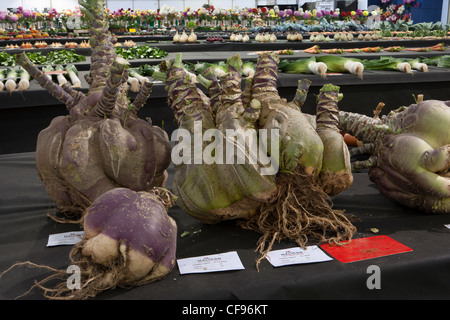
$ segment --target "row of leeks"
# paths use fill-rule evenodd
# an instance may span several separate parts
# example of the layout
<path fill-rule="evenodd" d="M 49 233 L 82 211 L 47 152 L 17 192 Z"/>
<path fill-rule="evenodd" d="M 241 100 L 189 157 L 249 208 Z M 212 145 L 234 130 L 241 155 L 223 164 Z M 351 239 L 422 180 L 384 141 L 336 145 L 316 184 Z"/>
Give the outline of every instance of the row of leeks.
<path fill-rule="evenodd" d="M 429 65 L 440 67 L 450 68 L 450 55 L 446 55 L 429 58 L 417 58 L 413 59 L 397 58 L 389 56 L 371 60 L 329 55 L 315 57 L 303 58 L 295 60 L 282 60 L 279 64 L 279 72 L 295 74 L 314 74 L 326 78 L 327 73 L 348 73 L 353 74 L 362 79 L 364 70 L 388 70 L 409 73 L 415 70 L 427 73 Z M 8 92 L 24 90 L 28 89 L 30 82 L 30 76 L 20 65 L 0 70 L 0 91 L 5 88 Z M 220 77 L 228 72 L 228 67 L 225 61 L 221 61 L 214 63 L 204 62 L 186 63 L 182 66 L 188 71 L 193 83 L 197 83 L 197 75 Z M 159 65 L 151 66 L 145 64 L 135 68 L 130 68 L 128 82 L 130 91 L 138 92 L 141 86 L 152 77 L 158 80 L 165 77 L 159 70 Z M 51 72 L 47 75 L 51 80 L 55 73 L 57 80 L 60 85 L 67 83 L 67 78 L 71 80 L 73 88 L 80 88 L 81 84 L 76 67 L 69 63 L 66 67 L 59 65 L 54 67 L 50 65 L 42 68 L 44 72 Z M 253 61 L 243 62 L 242 73 L 244 77 L 253 77 L 255 70 Z"/>
<path fill-rule="evenodd" d="M 30 74 L 24 69 L 20 66 L 9 67 L 4 69 L 0 69 L 0 92 L 4 89 L 9 92 L 18 91 L 22 91 L 28 89 L 30 84 Z"/>
<path fill-rule="evenodd" d="M 4 89 L 9 92 L 27 90 L 30 85 L 31 75 L 22 67 L 17 65 L 11 67 L 0 69 L 0 92 Z M 73 88 L 81 88 L 81 81 L 78 76 L 78 72 L 76 68 L 72 63 L 65 66 L 59 65 L 55 66 L 49 65 L 42 67 L 43 72 L 47 73 L 47 77 L 52 81 L 54 74 L 59 85 L 65 84 L 70 80 Z"/>
<path fill-rule="evenodd" d="M 428 65 L 426 60 L 417 58 L 412 59 L 400 58 L 396 58 L 388 56 L 370 60 L 347 57 L 327 55 L 307 58 L 303 58 L 296 60 L 282 60 L 279 65 L 280 72 L 300 74 L 314 74 L 319 75 L 324 78 L 326 78 L 327 72 L 338 73 L 348 73 L 353 74 L 362 79 L 364 70 L 384 70 L 397 71 L 407 73 L 412 73 L 412 70 L 417 70 L 423 72 L 428 72 Z"/>
<path fill-rule="evenodd" d="M 72 84 L 72 88 L 81 88 L 81 81 L 78 75 L 78 71 L 73 64 L 69 64 L 65 66 L 59 65 L 53 67 L 52 65 L 48 65 L 42 68 L 42 70 L 47 76 L 51 80 L 53 80 L 53 75 L 56 75 L 56 79 L 59 85 L 61 86 L 68 83 L 68 78 Z"/>
<path fill-rule="evenodd" d="M 411 74 L 413 69 L 422 72 L 428 72 L 428 65 L 450 68 L 450 55 L 446 55 L 429 58 L 416 58 L 412 59 L 400 58 L 396 58 L 389 56 L 384 56 L 377 59 L 362 59 L 330 55 L 312 57 L 293 60 L 286 59 L 279 62 L 279 71 L 284 73 L 297 74 L 314 74 L 326 78 L 327 73 L 346 73 L 353 74 L 362 79 L 364 70 L 380 70 L 404 72 Z M 183 67 L 189 74 L 193 83 L 197 83 L 197 76 L 201 75 L 209 78 L 213 76 L 219 78 L 228 72 L 228 64 L 224 61 L 219 61 L 214 63 L 207 62 L 183 63 Z M 138 90 L 138 84 L 149 79 L 141 77 L 151 77 L 158 80 L 165 80 L 165 73 L 160 71 L 160 65 L 142 65 L 137 68 L 130 69 L 130 77 L 137 79 L 128 80 L 136 83 L 135 89 Z M 255 63 L 252 61 L 243 61 L 242 74 L 245 77 L 253 77 L 255 70 Z"/>

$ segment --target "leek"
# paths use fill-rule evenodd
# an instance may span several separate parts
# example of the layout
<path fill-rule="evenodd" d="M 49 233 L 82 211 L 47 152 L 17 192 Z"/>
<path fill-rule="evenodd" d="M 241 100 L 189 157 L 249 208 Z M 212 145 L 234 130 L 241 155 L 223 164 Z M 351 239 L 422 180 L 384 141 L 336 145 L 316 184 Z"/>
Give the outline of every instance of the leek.
<path fill-rule="evenodd" d="M 337 56 L 321 56 L 316 58 L 317 61 L 325 63 L 328 71 L 332 72 L 345 73 L 349 73 L 357 75 L 360 78 L 362 78 L 364 67 L 360 59 L 352 58 Z"/>
<path fill-rule="evenodd" d="M 388 70 L 399 71 L 407 73 L 412 73 L 411 69 L 411 65 L 403 59 L 399 59 L 391 57 L 382 57 L 378 60 L 364 60 L 363 62 L 364 68 L 370 70 Z"/>
<path fill-rule="evenodd" d="M 67 83 L 67 81 L 65 77 L 62 73 L 58 73 L 60 74 L 57 74 L 57 80 L 59 85 L 62 86 L 62 85 Z M 64 71 L 64 67 L 62 65 L 58 65 L 55 67 L 55 71 Z"/>
<path fill-rule="evenodd" d="M 11 92 L 15 90 L 16 88 L 16 80 L 18 77 L 19 70 L 15 67 L 11 67 L 6 69 L 6 80 L 5 87 L 8 92 Z"/>
<path fill-rule="evenodd" d="M 42 72 L 49 72 L 54 71 L 54 68 L 50 65 L 48 65 L 42 68 Z M 46 75 L 49 79 L 53 81 L 52 79 L 52 75 L 50 74 L 46 74 Z"/>
<path fill-rule="evenodd" d="M 249 61 L 244 63 L 243 62 L 242 69 L 242 73 L 244 76 L 252 78 L 254 76 L 255 72 L 255 67 L 253 62 Z"/>
<path fill-rule="evenodd" d="M 159 68 L 157 66 L 153 66 L 146 64 L 143 65 L 141 65 L 137 68 L 139 73 L 140 74 L 144 76 L 152 76 L 153 72 Z"/>
<path fill-rule="evenodd" d="M 30 75 L 24 68 L 20 67 L 19 66 L 20 78 L 17 90 L 21 91 L 24 90 L 28 89 L 30 84 Z"/>
<path fill-rule="evenodd" d="M 129 76 L 127 80 L 127 82 L 130 86 L 130 91 L 133 92 L 138 92 L 140 87 L 139 84 L 139 80 L 137 78 L 130 76 Z"/>
<path fill-rule="evenodd" d="M 5 78 L 6 74 L 6 70 L 4 69 L 0 69 L 0 91 L 2 91 L 4 87 L 4 85 L 3 81 Z"/>
<path fill-rule="evenodd" d="M 76 68 L 73 64 L 67 64 L 66 67 L 67 74 L 69 77 L 72 83 L 72 87 L 75 88 L 80 88 L 81 86 L 81 82 L 78 76 L 78 72 Z"/>
<path fill-rule="evenodd" d="M 280 72 L 300 74 L 300 73 L 321 75 L 324 79 L 326 77 L 327 67 L 326 63 L 321 62 L 317 62 L 315 57 L 308 58 L 304 58 L 292 61 L 286 60 L 281 61 L 279 65 Z"/>
<path fill-rule="evenodd" d="M 420 61 L 420 59 L 409 59 L 405 61 L 408 62 L 411 66 L 414 69 L 423 72 L 428 72 L 428 65 L 425 63 Z"/>
<path fill-rule="evenodd" d="M 129 74 L 130 76 L 135 78 L 139 80 L 139 82 L 141 85 L 145 83 L 147 81 L 149 81 L 149 79 L 142 74 L 139 68 L 133 68 L 129 69 Z"/>
<path fill-rule="evenodd" d="M 432 58 L 425 58 L 421 60 L 421 62 L 426 64 L 444 68 L 450 68 L 450 55 L 445 55 L 441 56 L 437 56 Z"/>

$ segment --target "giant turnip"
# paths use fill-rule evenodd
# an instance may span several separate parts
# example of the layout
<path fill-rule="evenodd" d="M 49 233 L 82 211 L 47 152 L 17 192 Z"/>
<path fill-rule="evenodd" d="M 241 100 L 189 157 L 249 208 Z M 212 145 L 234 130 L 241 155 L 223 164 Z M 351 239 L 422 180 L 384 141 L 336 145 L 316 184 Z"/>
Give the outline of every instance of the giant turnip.
<path fill-rule="evenodd" d="M 134 190 L 150 190 L 155 186 L 163 186 L 166 178 L 166 169 L 170 162 L 170 145 L 166 133 L 160 128 L 144 120 L 138 118 L 137 112 L 145 103 L 151 92 L 152 82 L 145 82 L 135 100 L 131 104 L 127 95 L 128 62 L 115 54 L 114 47 L 115 40 L 109 31 L 103 1 L 89 0 L 80 2 L 90 27 L 90 41 L 92 49 L 89 90 L 86 94 L 72 88 L 66 84 L 61 86 L 51 81 L 38 69 L 32 64 L 24 53 L 18 55 L 17 62 L 25 68 L 35 80 L 53 96 L 66 106 L 69 112 L 68 116 L 60 116 L 53 119 L 49 126 L 39 133 L 36 148 L 36 164 L 39 176 L 42 180 L 50 198 L 55 201 L 58 209 L 63 212 L 79 214 L 100 195 L 116 187 L 125 187 Z"/>
<path fill-rule="evenodd" d="M 173 269 L 175 262 L 177 227 L 174 220 L 166 213 L 174 204 L 176 198 L 167 189 L 156 187 L 149 191 L 141 191 L 137 192 L 126 188 L 116 188 L 106 192 L 98 197 L 88 208 L 83 216 L 84 238 L 74 246 L 70 253 L 71 267 L 77 267 L 80 273 L 76 279 L 68 278 L 68 271 L 55 269 L 29 262 L 19 263 L 12 267 L 24 265 L 52 270 L 51 276 L 37 282 L 31 289 L 38 287 L 44 291 L 44 296 L 50 299 L 86 299 L 96 297 L 100 292 L 117 287 L 128 288 L 145 284 L 161 279 Z M 55 286 L 51 286 L 54 279 L 67 278 Z"/>
<path fill-rule="evenodd" d="M 375 119 L 356 113 L 340 112 L 340 126 L 342 130 L 353 135 L 366 144 L 359 149 L 354 149 L 356 153 L 369 153 L 370 157 L 366 160 L 353 163 L 354 169 L 369 168 L 369 178 L 375 183 L 382 194 L 395 201 L 408 207 L 432 213 L 450 213 L 450 101 L 426 100 L 393 111 L 379 119 Z"/>
<path fill-rule="evenodd" d="M 190 136 L 183 135 L 183 140 L 173 137 L 178 142 L 173 151 L 178 155 L 182 153 L 183 161 L 176 163 L 173 189 L 178 198 L 178 203 L 187 213 L 206 223 L 216 223 L 224 220 L 239 219 L 241 226 L 262 233 L 258 247 L 263 256 L 270 248 L 274 240 L 290 239 L 304 246 L 309 237 L 316 237 L 323 241 L 340 242 L 351 238 L 355 229 L 343 212 L 332 208 L 330 196 L 348 188 L 352 181 L 348 152 L 337 127 L 339 88 L 330 84 L 323 87 L 317 101 L 318 121 L 303 114 L 300 109 L 305 100 L 309 85 L 307 81 L 300 81 L 295 100 L 288 102 L 279 96 L 277 88 L 278 55 L 267 53 L 260 56 L 256 64 L 254 75 L 247 78 L 243 90 L 241 86 L 242 62 L 237 54 L 227 61 L 228 70 L 222 77 L 207 69 L 196 80 L 207 88 L 208 97 L 191 80 L 189 73 L 183 68 L 180 54 L 172 61 L 166 61 L 159 68 L 164 73 L 169 105 L 172 109 L 180 128 L 190 133 L 194 138 L 188 148 L 178 148 L 178 144 L 185 146 L 185 139 L 191 141 Z M 217 148 L 210 148 L 212 137 L 197 140 L 199 144 L 195 144 L 196 133 L 206 134 L 215 128 L 214 146 L 231 144 L 243 153 L 241 160 L 219 152 Z M 263 158 L 258 152 L 257 161 L 251 163 L 254 142 L 261 148 L 261 141 L 266 141 Z M 249 140 L 230 139 L 227 133 L 230 129 Z M 198 156 L 214 153 L 215 161 L 203 161 Z M 264 171 L 269 165 L 264 156 L 269 156 L 277 170 Z M 265 129 L 267 140 L 258 135 L 249 135 L 254 129 L 261 131 Z M 201 120 L 201 127 L 195 127 Z"/>

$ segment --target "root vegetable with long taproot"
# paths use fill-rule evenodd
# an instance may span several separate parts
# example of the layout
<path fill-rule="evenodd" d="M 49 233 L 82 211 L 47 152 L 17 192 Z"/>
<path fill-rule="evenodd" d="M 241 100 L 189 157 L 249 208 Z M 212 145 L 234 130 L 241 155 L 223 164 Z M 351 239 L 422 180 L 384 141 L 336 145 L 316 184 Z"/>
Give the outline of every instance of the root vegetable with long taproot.
<path fill-rule="evenodd" d="M 179 128 L 194 136 L 196 123 L 202 121 L 198 131 L 203 134 L 210 129 L 217 129 L 221 134 L 214 138 L 216 143 L 225 145 L 228 141 L 227 129 L 236 130 L 242 136 L 254 130 L 267 130 L 266 156 L 273 160 L 278 169 L 267 174 L 261 173 L 264 166 L 261 162 L 251 163 L 251 141 L 233 140 L 233 144 L 245 152 L 245 163 L 238 162 L 236 157 L 227 162 L 194 162 L 196 157 L 212 145 L 204 139 L 197 150 L 192 143 L 189 149 L 182 149 L 184 139 L 190 139 L 189 135 L 183 135 L 183 140 L 173 137 L 178 143 L 173 150 L 178 156 L 182 150 L 186 161 L 176 162 L 173 189 L 178 198 L 178 203 L 187 213 L 205 223 L 216 223 L 226 220 L 237 219 L 241 227 L 254 230 L 262 235 L 256 249 L 261 253 L 258 264 L 275 242 L 285 239 L 297 242 L 300 246 L 305 246 L 309 238 L 317 238 L 321 241 L 339 243 L 350 240 L 356 230 L 343 212 L 332 208 L 329 191 L 339 192 L 351 185 L 350 161 L 345 152 L 347 148 L 337 127 L 338 87 L 332 86 L 323 88 L 318 101 L 324 143 L 316 128 L 315 119 L 300 112 L 310 85 L 309 81 L 300 81 L 296 96 L 293 101 L 288 102 L 280 97 L 277 89 L 278 65 L 279 59 L 276 54 L 264 53 L 258 57 L 253 76 L 247 78 L 242 91 L 242 62 L 238 54 L 227 60 L 227 72 L 222 76 L 206 72 L 197 77 L 200 84 L 206 87 L 209 98 L 190 80 L 187 70 L 183 69 L 180 53 L 174 60 L 163 62 L 160 69 L 165 72 L 165 87 L 168 93 L 168 103 L 174 112 Z M 328 186 L 334 179 L 319 178 L 326 174 L 349 178 L 338 188 Z M 254 135 L 258 143 L 263 140 L 260 136 Z M 333 138 L 326 138 L 329 130 Z M 330 141 L 338 146 L 329 146 Z M 334 152 L 336 161 L 332 162 Z M 269 132 L 277 133 L 274 137 Z M 272 149 L 275 144 L 280 147 Z"/>
<path fill-rule="evenodd" d="M 340 112 L 340 129 L 351 134 L 364 143 L 359 152 L 370 154 L 368 160 L 351 163 L 354 169 L 369 168 L 369 178 L 375 183 L 382 194 L 392 200 L 411 208 L 431 213 L 450 213 L 450 101 L 426 100 L 405 107 L 401 107 L 378 119 L 355 113 Z"/>
<path fill-rule="evenodd" d="M 83 222 L 84 235 L 81 241 L 77 242 L 71 250 L 70 255 L 71 266 L 78 266 L 79 273 L 78 282 L 69 287 L 68 269 L 56 269 L 43 265 L 38 265 L 28 261 L 15 264 L 0 275 L 3 276 L 12 269 L 21 266 L 51 270 L 52 274 L 46 278 L 36 282 L 25 295 L 34 288 L 40 288 L 46 298 L 54 300 L 82 300 L 96 297 L 100 292 L 118 287 L 129 288 L 149 283 L 161 279 L 171 271 L 175 264 L 177 227 L 175 222 L 167 213 L 174 203 L 176 199 L 171 192 L 163 188 L 155 187 L 150 192 L 142 191 L 137 192 L 126 188 L 115 188 L 99 196 L 85 212 Z M 61 281 L 54 286 L 49 286 L 56 280 Z"/>
<path fill-rule="evenodd" d="M 56 204 L 59 211 L 64 212 L 71 217 L 78 217 L 100 194 L 117 187 L 125 187 L 136 191 L 149 190 L 156 186 L 163 186 L 167 175 L 166 169 L 170 163 L 170 145 L 167 134 L 160 128 L 144 120 L 138 118 L 137 112 L 143 106 L 151 91 L 148 85 L 142 86 L 136 100 L 131 104 L 127 96 L 128 61 L 115 54 L 113 43 L 113 36 L 109 31 L 102 1 L 89 0 L 80 3 L 89 20 L 92 53 L 90 74 L 91 78 L 89 91 L 85 94 L 75 89 L 77 85 L 76 70 L 72 64 L 67 66 L 75 85 L 71 87 L 67 83 L 60 86 L 49 78 L 30 62 L 24 53 L 17 55 L 17 62 L 44 88 L 54 97 L 66 106 L 69 114 L 54 118 L 49 126 L 41 131 L 38 136 L 36 150 L 36 164 L 38 172 L 50 197 Z"/>
<path fill-rule="evenodd" d="M 38 173 L 50 198 L 55 202 L 58 211 L 66 214 L 62 219 L 56 215 L 52 217 L 57 221 L 82 223 L 85 234 L 83 240 L 74 246 L 70 256 L 72 265 L 79 267 L 83 281 L 79 288 L 72 288 L 64 281 L 55 287 L 48 287 L 50 281 L 60 277 L 67 277 L 67 270 L 59 270 L 29 262 L 20 263 L 12 266 L 26 265 L 52 270 L 52 275 L 35 283 L 44 291 L 44 296 L 50 299 L 85 299 L 95 297 L 98 293 L 117 286 L 126 288 L 147 283 L 161 278 L 172 270 L 175 260 L 177 226 L 168 213 L 175 200 L 171 192 L 163 188 L 167 177 L 167 168 L 170 163 L 171 147 L 166 133 L 160 128 L 138 118 L 137 113 L 144 105 L 152 90 L 152 83 L 145 81 L 132 104 L 127 97 L 128 61 L 115 54 L 112 37 L 109 30 L 103 0 L 88 0 L 79 2 L 90 26 L 92 53 L 89 91 L 85 94 L 66 83 L 61 86 L 50 79 L 30 61 L 24 53 L 17 56 L 18 63 L 48 92 L 67 107 L 69 115 L 56 117 L 47 128 L 39 133 L 36 151 L 36 164 Z"/>

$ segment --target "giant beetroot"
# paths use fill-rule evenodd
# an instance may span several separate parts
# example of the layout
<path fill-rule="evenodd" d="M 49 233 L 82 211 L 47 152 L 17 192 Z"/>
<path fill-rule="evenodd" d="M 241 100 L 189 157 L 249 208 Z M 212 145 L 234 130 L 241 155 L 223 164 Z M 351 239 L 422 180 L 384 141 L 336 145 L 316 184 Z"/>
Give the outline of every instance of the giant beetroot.
<path fill-rule="evenodd" d="M 145 82 L 134 101 L 130 104 L 127 94 L 128 62 L 114 53 L 114 39 L 108 28 L 103 1 L 91 1 L 81 2 L 83 11 L 89 20 L 92 50 L 90 76 L 89 80 L 90 86 L 89 91 L 85 94 L 66 85 L 60 86 L 50 80 L 37 67 L 32 64 L 24 53 L 18 55 L 18 63 L 23 66 L 40 85 L 67 107 L 69 115 L 56 117 L 38 136 L 36 150 L 36 164 L 38 172 L 51 199 L 55 201 L 59 210 L 70 213 L 80 213 L 100 195 L 116 187 L 123 187 L 135 190 L 150 190 L 155 186 L 164 186 L 166 171 L 170 161 L 170 145 L 166 133 L 160 128 L 137 117 L 137 111 L 144 105 L 152 90 L 152 82 Z"/>

